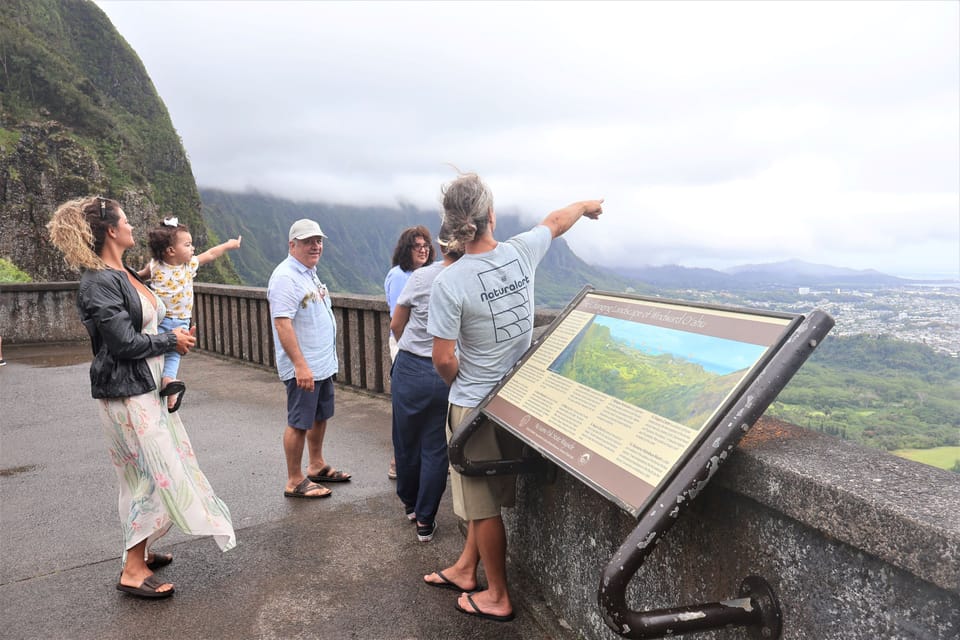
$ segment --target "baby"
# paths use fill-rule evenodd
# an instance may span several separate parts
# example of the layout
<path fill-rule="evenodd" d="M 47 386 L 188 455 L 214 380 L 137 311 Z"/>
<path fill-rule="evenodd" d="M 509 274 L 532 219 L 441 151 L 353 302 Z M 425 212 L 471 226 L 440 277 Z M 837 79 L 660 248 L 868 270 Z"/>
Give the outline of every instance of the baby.
<path fill-rule="evenodd" d="M 193 280 L 199 266 L 211 262 L 226 252 L 240 247 L 242 235 L 222 243 L 196 256 L 191 235 L 186 226 L 179 223 L 178 218 L 164 218 L 163 223 L 149 232 L 148 242 L 153 258 L 138 274 L 150 282 L 151 286 L 166 308 L 166 314 L 159 326 L 160 331 L 171 331 L 176 327 L 190 328 L 193 306 Z M 184 383 L 176 379 L 181 355 L 173 351 L 165 353 L 160 395 L 167 398 L 169 412 L 178 411 L 185 389 Z"/>

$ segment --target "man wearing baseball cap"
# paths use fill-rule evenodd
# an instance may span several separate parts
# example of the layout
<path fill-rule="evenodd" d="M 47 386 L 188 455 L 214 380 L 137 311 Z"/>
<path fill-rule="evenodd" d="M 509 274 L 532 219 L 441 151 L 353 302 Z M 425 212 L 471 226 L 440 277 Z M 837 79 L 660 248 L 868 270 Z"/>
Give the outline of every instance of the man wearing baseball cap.
<path fill-rule="evenodd" d="M 286 388 L 287 396 L 287 423 L 283 438 L 288 477 L 284 493 L 286 497 L 315 499 L 329 496 L 331 491 L 317 483 L 349 481 L 351 475 L 335 469 L 324 460 L 323 445 L 327 422 L 334 414 L 334 378 L 339 366 L 336 350 L 336 324 L 328 291 L 316 274 L 316 267 L 322 254 L 325 235 L 316 221 L 301 218 L 291 226 L 288 236 L 289 255 L 273 272 L 268 283 L 267 296 L 269 301 L 278 373 Z M 308 462 L 305 473 L 302 466 L 303 449 L 306 443 Z"/>

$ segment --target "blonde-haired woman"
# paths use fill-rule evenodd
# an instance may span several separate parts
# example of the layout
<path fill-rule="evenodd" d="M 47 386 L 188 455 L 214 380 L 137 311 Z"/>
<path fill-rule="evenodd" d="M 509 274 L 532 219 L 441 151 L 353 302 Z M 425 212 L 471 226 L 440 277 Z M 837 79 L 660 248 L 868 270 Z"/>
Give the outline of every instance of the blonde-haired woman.
<path fill-rule="evenodd" d="M 185 355 L 196 343 L 192 333 L 181 328 L 157 334 L 157 326 L 164 313 L 163 304 L 123 261 L 124 252 L 135 245 L 132 227 L 117 200 L 89 197 L 68 201 L 59 207 L 47 226 L 52 242 L 63 254 L 68 264 L 83 271 L 77 296 L 78 311 L 91 339 L 93 358 L 90 369 L 91 394 L 97 401 L 109 453 L 120 484 L 120 515 L 124 540 L 121 574 L 116 589 L 142 598 L 165 598 L 174 594 L 174 584 L 156 578 L 153 571 L 172 562 L 172 555 L 152 552 L 149 547 L 175 523 L 187 534 L 212 535 L 224 552 L 237 544 L 228 508 L 215 494 L 200 469 L 178 413 L 169 413 L 158 391 L 164 353 L 175 351 Z"/>

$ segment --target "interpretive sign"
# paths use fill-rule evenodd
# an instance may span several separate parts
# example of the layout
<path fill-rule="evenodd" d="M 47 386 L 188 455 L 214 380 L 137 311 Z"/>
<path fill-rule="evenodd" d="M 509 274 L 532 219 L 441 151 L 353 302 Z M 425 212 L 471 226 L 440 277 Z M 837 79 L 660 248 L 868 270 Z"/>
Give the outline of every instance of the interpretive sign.
<path fill-rule="evenodd" d="M 800 316 L 591 291 L 582 292 L 477 409 L 635 516 L 643 512 L 657 487 L 669 479 L 710 432 L 799 322 Z"/>

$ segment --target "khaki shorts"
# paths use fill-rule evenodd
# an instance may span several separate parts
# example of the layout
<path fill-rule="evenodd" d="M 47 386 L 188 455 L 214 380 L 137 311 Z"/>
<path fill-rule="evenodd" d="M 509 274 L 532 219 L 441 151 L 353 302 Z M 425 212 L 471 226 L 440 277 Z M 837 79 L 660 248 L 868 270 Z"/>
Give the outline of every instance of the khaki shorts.
<path fill-rule="evenodd" d="M 463 476 L 452 468 L 451 473 L 451 493 L 453 501 L 454 512 L 461 518 L 468 521 L 485 519 L 501 515 L 501 507 L 514 507 L 516 490 L 516 476 Z M 485 419 L 468 440 L 464 451 L 467 459 L 477 461 L 519 457 L 522 447 L 520 441 L 498 428 L 492 421 Z M 449 442 L 455 429 L 472 409 L 450 404 L 448 409 L 447 424 L 447 441 Z"/>

